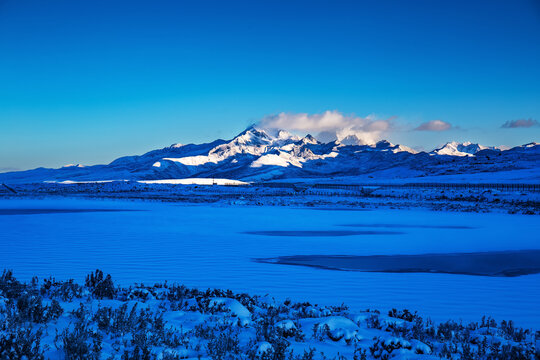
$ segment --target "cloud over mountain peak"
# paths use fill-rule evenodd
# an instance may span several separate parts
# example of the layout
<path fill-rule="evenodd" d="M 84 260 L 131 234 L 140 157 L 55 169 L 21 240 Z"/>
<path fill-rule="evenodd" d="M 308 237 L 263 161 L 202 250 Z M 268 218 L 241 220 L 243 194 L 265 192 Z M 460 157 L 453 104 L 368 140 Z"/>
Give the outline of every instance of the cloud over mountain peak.
<path fill-rule="evenodd" d="M 378 119 L 372 115 L 366 117 L 362 117 L 351 115 L 345 115 L 338 111 L 334 110 L 329 110 L 319 114 L 297 113 L 281 113 L 264 117 L 257 125 L 264 129 L 284 129 L 289 131 L 305 133 L 314 133 L 319 140 L 323 142 L 339 141 L 355 139 L 358 144 L 374 144 L 381 139 L 383 135 L 392 129 L 392 119 Z"/>

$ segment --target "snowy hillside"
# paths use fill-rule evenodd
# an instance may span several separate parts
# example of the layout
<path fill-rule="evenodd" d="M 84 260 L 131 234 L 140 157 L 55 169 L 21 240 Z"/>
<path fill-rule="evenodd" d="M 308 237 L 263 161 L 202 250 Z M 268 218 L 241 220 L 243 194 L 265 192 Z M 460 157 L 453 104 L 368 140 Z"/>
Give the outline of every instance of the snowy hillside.
<path fill-rule="evenodd" d="M 21 183 L 51 181 L 146 180 L 197 178 L 218 178 L 248 181 L 263 181 L 283 179 L 322 179 L 348 177 L 371 177 L 382 181 L 396 179 L 466 174 L 489 173 L 488 180 L 496 181 L 495 173 L 530 170 L 530 181 L 540 181 L 540 144 L 532 143 L 506 150 L 467 142 L 463 143 L 451 142 L 431 152 L 417 152 L 406 146 L 393 144 L 385 140 L 369 145 L 360 145 L 352 139 L 322 143 L 310 135 L 300 137 L 281 130 L 272 133 L 255 127 L 250 127 L 231 140 L 219 140 L 204 144 L 176 144 L 138 156 L 128 156 L 117 159 L 107 165 L 84 166 L 71 165 L 56 169 L 37 168 L 33 170 L 0 174 L 0 181 L 8 183 Z"/>

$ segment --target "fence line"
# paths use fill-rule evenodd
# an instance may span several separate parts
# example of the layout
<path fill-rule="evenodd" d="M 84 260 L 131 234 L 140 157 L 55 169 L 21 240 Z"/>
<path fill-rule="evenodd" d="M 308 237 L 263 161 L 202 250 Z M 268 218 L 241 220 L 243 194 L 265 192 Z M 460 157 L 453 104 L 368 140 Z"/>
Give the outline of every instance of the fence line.
<path fill-rule="evenodd" d="M 320 184 L 276 183 L 253 183 L 252 186 L 256 186 L 273 188 L 292 189 L 298 190 L 301 189 L 318 189 L 341 190 L 346 190 L 361 191 L 365 188 L 375 187 L 378 188 L 401 189 L 412 189 L 417 188 L 422 189 L 433 188 L 442 189 L 487 190 L 512 191 L 517 191 L 540 192 L 540 184 L 518 184 L 514 183 L 510 184 L 500 183 L 418 183 L 392 184 L 377 183 L 369 184 Z"/>

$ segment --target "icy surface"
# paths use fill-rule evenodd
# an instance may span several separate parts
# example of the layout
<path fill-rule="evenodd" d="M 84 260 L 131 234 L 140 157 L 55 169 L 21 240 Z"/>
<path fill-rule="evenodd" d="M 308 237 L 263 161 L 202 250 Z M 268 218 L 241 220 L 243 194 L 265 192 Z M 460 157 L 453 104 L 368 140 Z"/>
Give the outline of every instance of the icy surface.
<path fill-rule="evenodd" d="M 5 268 L 11 268 L 25 281 L 37 274 L 43 277 L 51 275 L 61 278 L 77 277 L 80 282 L 84 275 L 97 268 L 101 268 L 122 283 L 151 283 L 165 280 L 203 288 L 211 287 L 226 288 L 263 295 L 267 293 L 282 299 L 288 297 L 324 304 L 346 303 L 353 309 L 377 308 L 383 311 L 393 308 L 410 308 L 439 321 L 458 319 L 476 321 L 483 315 L 493 315 L 497 320 L 511 319 L 521 326 L 539 326 L 540 316 L 537 300 L 540 296 L 540 275 L 530 275 L 513 278 L 492 278 L 446 274 L 402 274 L 345 272 L 257 263 L 253 258 L 299 255 L 372 255 L 438 253 L 540 249 L 538 217 L 505 214 L 447 213 L 412 210 L 336 211 L 275 207 L 189 205 L 166 203 L 75 200 L 1 200 L 0 207 L 5 212 L 9 209 L 118 209 L 142 211 L 96 212 L 57 212 L 0 216 L 0 264 Z M 407 224 L 398 230 L 404 234 L 358 234 L 330 238 L 313 235 L 300 237 L 251 235 L 247 232 L 264 231 L 338 231 L 351 229 L 344 224 Z M 375 226 L 364 230 L 381 231 L 380 227 Z"/>

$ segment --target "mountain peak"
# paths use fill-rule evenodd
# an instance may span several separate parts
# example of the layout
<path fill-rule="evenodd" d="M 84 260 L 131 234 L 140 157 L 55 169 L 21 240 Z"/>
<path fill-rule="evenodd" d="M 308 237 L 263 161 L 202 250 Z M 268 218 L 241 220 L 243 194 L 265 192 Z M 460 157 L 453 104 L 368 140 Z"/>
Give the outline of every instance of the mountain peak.
<path fill-rule="evenodd" d="M 454 141 L 448 142 L 443 146 L 432 151 L 432 154 L 442 155 L 461 156 L 474 156 L 478 152 L 482 150 L 489 149 L 494 149 L 493 147 L 489 147 L 474 143 L 469 141 L 461 143 Z"/>
<path fill-rule="evenodd" d="M 308 134 L 303 138 L 302 137 L 301 142 L 305 144 L 317 144 L 320 142 L 310 134 Z"/>
<path fill-rule="evenodd" d="M 246 129 L 234 138 L 233 138 L 232 142 L 244 144 L 255 143 L 268 142 L 272 138 L 263 130 L 257 128 L 253 125 Z"/>

